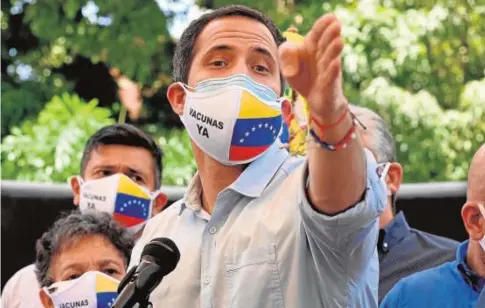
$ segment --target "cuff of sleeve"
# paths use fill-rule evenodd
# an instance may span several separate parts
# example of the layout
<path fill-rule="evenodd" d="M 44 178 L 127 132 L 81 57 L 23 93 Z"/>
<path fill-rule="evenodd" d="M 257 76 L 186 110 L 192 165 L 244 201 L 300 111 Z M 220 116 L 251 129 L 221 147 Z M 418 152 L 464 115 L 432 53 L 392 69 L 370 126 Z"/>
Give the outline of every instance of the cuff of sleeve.
<path fill-rule="evenodd" d="M 386 202 L 386 193 L 384 185 L 379 179 L 376 172 L 377 164 L 375 159 L 370 151 L 365 148 L 367 175 L 367 182 L 363 197 L 361 201 L 342 212 L 335 215 L 327 215 L 316 211 L 309 199 L 307 193 L 307 189 L 309 181 L 308 170 L 308 160 L 304 163 L 299 193 L 300 206 L 302 215 L 321 227 L 318 228 L 330 228 L 335 229 L 336 226 L 343 228 L 360 229 L 376 219 L 384 209 Z"/>

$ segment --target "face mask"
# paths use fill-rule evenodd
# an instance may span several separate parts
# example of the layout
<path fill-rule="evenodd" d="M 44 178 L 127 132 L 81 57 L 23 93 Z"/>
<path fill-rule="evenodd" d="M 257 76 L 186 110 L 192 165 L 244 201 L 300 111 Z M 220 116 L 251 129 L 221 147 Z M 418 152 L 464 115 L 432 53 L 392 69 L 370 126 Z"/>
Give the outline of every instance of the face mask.
<path fill-rule="evenodd" d="M 181 117 L 189 135 L 201 150 L 222 164 L 229 165 L 245 164 L 253 161 L 266 152 L 277 139 L 282 128 L 281 104 L 284 99 L 279 99 L 274 91 L 268 87 L 255 82 L 249 76 L 239 74 L 227 78 L 209 79 L 199 83 L 194 88 L 178 83 L 184 88 L 186 95 L 184 113 Z"/>
<path fill-rule="evenodd" d="M 387 188 L 386 177 L 391 164 L 389 163 L 380 163 L 382 164 L 378 164 L 376 171 L 378 176 L 379 176 L 380 181 L 385 189 L 388 197 L 392 195 L 392 193 Z"/>
<path fill-rule="evenodd" d="M 81 212 L 92 209 L 99 211 L 106 212 L 112 215 L 115 221 L 128 228 L 129 231 L 134 234 L 140 230 L 151 216 L 153 200 L 158 196 L 158 192 L 151 193 L 146 189 L 142 187 L 123 174 L 118 174 L 95 180 L 88 181 L 83 183 L 82 179 L 78 177 L 81 185 L 80 194 L 80 203 L 79 205 Z"/>
<path fill-rule="evenodd" d="M 103 273 L 95 271 L 87 272 L 77 279 L 73 280 L 57 282 L 48 287 L 44 287 L 43 290 L 51 299 L 55 308 L 87 307 L 85 308 L 106 308 L 111 307 L 116 299 L 119 281 Z"/>
<path fill-rule="evenodd" d="M 478 203 L 478 206 L 481 213 L 484 219 L 485 219 L 485 213 L 484 204 Z M 485 251 L 485 234 L 482 239 L 479 242 L 483 250 Z"/>

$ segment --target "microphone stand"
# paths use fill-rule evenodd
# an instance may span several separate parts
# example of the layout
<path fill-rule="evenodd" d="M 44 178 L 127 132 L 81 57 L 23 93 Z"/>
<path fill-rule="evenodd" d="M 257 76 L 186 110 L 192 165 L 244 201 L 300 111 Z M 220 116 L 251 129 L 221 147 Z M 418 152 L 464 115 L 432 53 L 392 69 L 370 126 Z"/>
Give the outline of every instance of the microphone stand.
<path fill-rule="evenodd" d="M 147 297 L 142 300 L 140 300 L 138 304 L 138 308 L 153 308 L 153 306 L 151 302 L 150 302 L 148 297 Z"/>
<path fill-rule="evenodd" d="M 159 272 L 159 266 L 155 264 L 150 264 L 150 266 L 144 267 L 137 272 L 135 267 L 132 268 L 121 281 L 118 287 L 118 296 L 112 308 L 131 308 L 135 307 L 140 308 L 152 308 L 153 306 L 149 299 L 150 294 L 152 290 L 144 290 L 143 286 L 154 284 L 149 281 L 157 278 L 157 280 L 162 278 L 152 275 Z"/>

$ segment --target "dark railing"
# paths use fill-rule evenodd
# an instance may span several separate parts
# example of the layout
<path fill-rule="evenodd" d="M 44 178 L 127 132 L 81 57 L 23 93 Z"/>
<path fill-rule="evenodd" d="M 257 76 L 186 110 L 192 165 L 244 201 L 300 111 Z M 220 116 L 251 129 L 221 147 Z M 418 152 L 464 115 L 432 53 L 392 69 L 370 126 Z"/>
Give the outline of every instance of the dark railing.
<path fill-rule="evenodd" d="M 2 289 L 7 280 L 19 269 L 33 261 L 35 257 L 35 242 L 53 222 L 61 211 L 74 209 L 71 190 L 67 184 L 48 184 L 26 183 L 12 181 L 1 181 L 1 188 L 1 283 Z M 447 182 L 445 183 L 413 184 L 403 184 L 398 197 L 398 210 L 403 210 L 411 226 L 428 232 L 452 238 L 461 241 L 467 237 L 461 220 L 460 211 L 466 196 L 466 182 Z M 180 187 L 163 187 L 163 191 L 168 195 L 170 204 L 182 197 L 185 189 Z"/>

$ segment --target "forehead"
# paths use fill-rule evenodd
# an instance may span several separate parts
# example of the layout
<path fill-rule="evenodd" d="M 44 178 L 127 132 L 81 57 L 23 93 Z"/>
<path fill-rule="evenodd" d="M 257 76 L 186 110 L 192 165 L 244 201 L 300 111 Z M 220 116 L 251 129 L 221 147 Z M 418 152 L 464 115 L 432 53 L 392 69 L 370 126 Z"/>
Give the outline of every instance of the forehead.
<path fill-rule="evenodd" d="M 96 167 L 105 165 L 116 166 L 121 165 L 129 167 L 136 170 L 153 172 L 154 162 L 151 153 L 146 148 L 123 145 L 100 145 L 92 150 L 89 156 L 85 169 L 89 170 Z"/>
<path fill-rule="evenodd" d="M 252 18 L 240 16 L 228 16 L 215 19 L 207 24 L 199 35 L 196 41 L 193 56 L 197 55 L 205 50 L 210 49 L 212 46 L 223 43 L 234 43 L 238 42 L 243 43 L 253 43 L 265 45 L 271 51 L 276 53 L 277 45 L 270 31 L 264 24 L 257 20 Z"/>
<path fill-rule="evenodd" d="M 54 275 L 59 273 L 56 271 L 72 266 L 88 263 L 96 264 L 98 261 L 109 260 L 123 264 L 125 262 L 121 252 L 117 249 L 109 239 L 102 235 L 96 234 L 95 235 L 81 236 L 76 236 L 63 243 L 53 257 L 51 261 L 52 271 Z"/>

